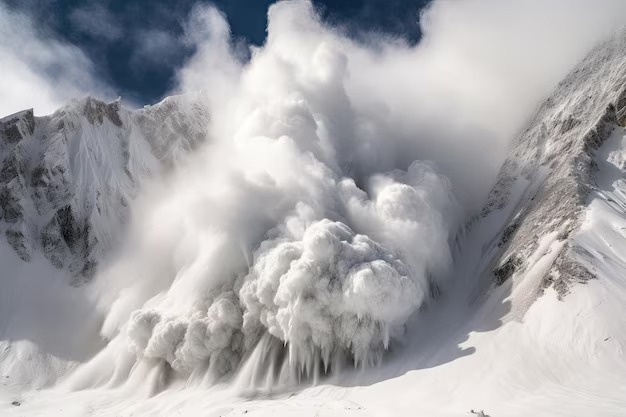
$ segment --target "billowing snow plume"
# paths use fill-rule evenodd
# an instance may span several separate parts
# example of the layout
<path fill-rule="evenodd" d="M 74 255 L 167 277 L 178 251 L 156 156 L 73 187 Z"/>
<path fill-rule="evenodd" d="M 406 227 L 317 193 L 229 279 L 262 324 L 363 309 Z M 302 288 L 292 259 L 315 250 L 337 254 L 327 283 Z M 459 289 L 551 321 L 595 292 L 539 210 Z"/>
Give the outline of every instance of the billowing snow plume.
<path fill-rule="evenodd" d="M 434 163 L 417 161 L 419 155 L 403 155 L 387 125 L 384 109 L 358 109 L 347 91 L 348 57 L 340 38 L 320 26 L 307 3 L 295 6 L 303 25 L 302 51 L 294 50 L 291 39 L 281 36 L 281 25 L 296 12 L 286 3 L 272 10 L 268 45 L 256 52 L 251 64 L 238 68 L 237 81 L 213 108 L 211 143 L 178 176 L 147 194 L 142 203 L 128 244 L 98 278 L 103 294 L 103 305 L 113 304 L 103 328 L 106 336 L 124 338 L 129 349 L 139 360 L 163 360 L 183 375 L 208 365 L 217 376 L 233 370 L 266 333 L 285 344 L 290 365 L 307 373 L 313 365 L 329 366 L 333 357 L 344 354 L 358 366 L 376 363 L 392 342 L 403 335 L 405 323 L 429 295 L 429 283 L 443 279 L 451 263 L 450 243 L 463 216 L 448 180 L 440 174 Z M 119 292 L 110 291 L 114 282 Z"/>
<path fill-rule="evenodd" d="M 232 372 L 258 348 L 281 345 L 284 358 L 276 366 L 290 369 L 286 374 L 310 375 L 315 369 L 332 367 L 336 357 L 346 357 L 359 367 L 376 363 L 387 348 L 403 336 L 408 319 L 423 306 L 434 286 L 444 283 L 452 263 L 451 243 L 466 215 L 479 208 L 495 177 L 510 135 L 547 91 L 545 86 L 557 81 L 593 42 L 566 52 L 544 77 L 536 78 L 532 65 L 516 66 L 518 59 L 500 60 L 500 48 L 483 49 L 490 59 L 467 58 L 458 33 L 440 47 L 441 34 L 427 32 L 423 46 L 409 47 L 398 41 L 380 40 L 368 46 L 353 42 L 336 30 L 322 25 L 309 2 L 284 2 L 270 8 L 267 43 L 253 52 L 249 63 L 241 64 L 229 44 L 228 26 L 215 9 L 199 11 L 190 28 L 208 22 L 212 30 L 195 32 L 198 53 L 180 74 L 182 87 L 206 88 L 212 119 L 209 144 L 166 183 L 154 185 L 137 205 L 128 239 L 96 279 L 101 309 L 107 312 L 102 334 L 113 341 L 99 358 L 115 357 L 118 365 L 112 370 L 108 360 L 94 359 L 99 382 L 107 372 L 113 377 L 132 370 L 128 363 L 165 364 L 181 377 L 206 373 L 215 378 Z M 429 16 L 429 24 L 445 28 L 456 9 L 440 0 Z M 504 80 L 512 67 L 534 81 L 528 85 Z M 446 73 L 451 67 L 467 77 L 459 80 Z M 488 72 L 475 63 L 492 64 Z M 79 376 L 90 373 L 89 364 Z"/>
<path fill-rule="evenodd" d="M 50 114 L 65 104 L 71 99 L 80 98 L 88 94 L 104 99 L 115 97 L 113 90 L 105 81 L 98 79 L 96 66 L 79 48 L 60 39 L 52 33 L 46 31 L 33 17 L 14 10 L 3 1 L 0 5 L 0 65 L 2 72 L 0 79 L 0 117 L 32 107 L 36 115 Z"/>
<path fill-rule="evenodd" d="M 163 359 L 179 372 L 188 372 L 207 363 L 222 374 L 232 369 L 266 332 L 288 345 L 290 364 L 306 368 L 316 358 L 328 365 L 333 355 L 346 353 L 358 364 L 372 364 L 393 340 L 402 335 L 405 322 L 427 298 L 429 274 L 441 279 L 451 260 L 448 241 L 457 224 L 459 210 L 447 180 L 436 173 L 431 166 L 416 162 L 405 172 L 373 175 L 367 179 L 367 192 L 357 187 L 354 181 L 319 161 L 312 152 L 303 151 L 293 139 L 277 132 L 276 137 L 249 137 L 257 146 L 234 147 L 230 162 L 221 163 L 210 157 L 195 182 L 186 186 L 176 180 L 169 198 L 146 219 L 140 230 L 153 230 L 157 234 L 137 243 L 145 256 L 124 260 L 108 273 L 118 276 L 129 267 L 132 275 L 123 275 L 133 286 L 122 291 L 105 326 L 114 332 L 130 311 L 155 294 L 146 306 L 132 313 L 125 331 L 129 344 L 138 357 Z M 156 263 L 155 268 L 141 271 L 145 263 Z M 254 167 L 234 160 L 248 160 Z"/>
<path fill-rule="evenodd" d="M 451 223 L 442 218 L 441 211 L 456 208 L 447 181 L 434 173 L 429 167 L 416 164 L 405 175 L 404 182 L 385 176 L 374 178 L 370 197 L 349 179 L 337 180 L 330 171 L 323 171 L 326 175 L 311 180 L 328 182 L 325 192 L 329 207 L 314 207 L 302 188 L 303 197 L 282 202 L 279 224 L 241 242 L 241 233 L 225 231 L 225 227 L 241 227 L 237 214 L 231 218 L 233 223 L 224 224 L 224 219 L 204 225 L 206 243 L 196 249 L 199 253 L 189 266 L 178 273 L 172 288 L 156 306 L 136 311 L 131 316 L 127 331 L 130 344 L 139 356 L 164 359 L 176 370 L 189 372 L 206 361 L 218 361 L 220 370 L 232 370 L 233 358 L 238 358 L 253 347 L 266 331 L 288 345 L 291 363 L 306 367 L 313 358 L 319 358 L 326 365 L 336 353 L 348 352 L 357 364 L 373 364 L 389 345 L 390 340 L 403 334 L 403 325 L 424 300 L 428 291 L 428 274 L 442 271 L 450 262 L 448 240 Z M 235 209 L 249 211 L 248 201 L 241 201 Z M 175 243 L 174 251 L 183 249 L 178 245 L 196 246 L 191 242 Z M 263 220 L 252 213 L 247 213 L 248 219 Z M 278 209 L 270 201 L 270 209 Z M 296 191 L 302 186 L 294 183 Z"/>

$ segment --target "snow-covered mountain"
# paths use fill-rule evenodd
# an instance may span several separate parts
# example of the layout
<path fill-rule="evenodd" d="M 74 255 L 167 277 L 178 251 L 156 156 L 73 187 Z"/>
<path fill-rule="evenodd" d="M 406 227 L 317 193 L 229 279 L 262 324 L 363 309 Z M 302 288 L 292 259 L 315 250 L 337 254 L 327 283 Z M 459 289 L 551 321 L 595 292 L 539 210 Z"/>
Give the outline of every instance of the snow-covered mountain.
<path fill-rule="evenodd" d="M 592 191 L 598 191 L 598 163 L 595 154 L 617 128 L 626 126 L 626 36 L 620 36 L 600 45 L 559 85 L 553 95 L 546 100 L 515 143 L 499 175 L 498 180 L 482 212 L 483 219 L 492 215 L 505 216 L 506 222 L 497 244 L 498 250 L 494 258 L 497 265 L 495 271 L 497 284 L 501 284 L 512 275 L 525 276 L 530 267 L 528 261 L 548 237 L 555 245 L 553 258 L 537 282 L 524 284 L 538 296 L 545 287 L 553 286 L 561 298 L 566 296 L 573 283 L 587 281 L 597 276 L 589 262 L 590 255 L 575 244 L 573 238 L 580 229 Z"/>
<path fill-rule="evenodd" d="M 71 103 L 49 116 L 34 117 L 32 108 L 0 119 L 0 233 L 24 262 L 30 262 L 35 252 L 43 254 L 54 268 L 69 271 L 75 284 L 88 280 L 93 275 L 96 264 L 113 244 L 129 214 L 129 202 L 135 198 L 140 187 L 147 179 L 168 169 L 206 138 L 209 118 L 207 108 L 197 96 L 172 96 L 155 105 L 132 111 L 122 106 L 120 100 L 108 104 L 92 97 Z"/>
<path fill-rule="evenodd" d="M 137 320 L 133 342 L 143 342 L 144 353 L 112 365 L 101 347 L 113 345 L 128 353 L 122 337 L 104 340 L 87 354 L 14 348 L 21 338 L 7 335 L 1 340 L 0 369 L 10 381 L 24 367 L 18 382 L 0 390 L 0 412 L 9 415 L 44 415 L 52 411 L 67 415 L 246 415 L 263 416 L 302 415 L 320 416 L 387 415 L 451 416 L 468 414 L 502 416 L 620 416 L 626 413 L 626 152 L 626 32 L 596 47 L 559 85 L 538 109 L 512 146 L 481 213 L 471 218 L 457 240 L 452 278 L 430 291 L 431 298 L 406 325 L 405 342 L 392 346 L 378 369 L 340 369 L 311 387 L 306 383 L 286 391 L 273 391 L 272 386 L 253 391 L 247 382 L 252 376 L 274 382 L 276 363 L 286 363 L 284 346 L 268 345 L 249 354 L 235 329 L 242 324 L 232 319 L 238 299 L 233 288 L 198 321 L 209 325 L 193 328 L 200 343 L 186 347 L 199 357 L 220 341 L 237 344 L 245 357 L 228 356 L 238 368 L 219 384 L 204 378 L 202 369 L 184 374 L 171 366 L 192 320 L 168 320 L 175 310 L 156 311 L 154 306 L 168 295 L 187 294 L 175 285 L 157 293 Z M 70 271 L 76 284 L 89 278 L 96 263 L 115 242 L 127 219 L 129 205 L 147 179 L 166 170 L 208 136 L 209 110 L 198 100 L 174 96 L 154 106 L 136 111 L 90 99 L 72 104 L 47 117 L 36 118 L 30 110 L 2 119 L 0 126 L 0 223 L 8 244 L 25 264 L 42 254 L 52 268 Z M 37 371 L 22 363 L 46 364 L 60 375 L 71 374 L 70 382 L 39 393 L 24 375 L 38 381 Z M 290 252 L 270 257 L 260 268 L 297 253 L 299 247 L 290 241 Z M 314 235 L 311 252 L 327 253 Z M 145 352 L 149 341 L 155 339 L 153 350 L 163 349 L 150 357 Z M 158 322 L 167 327 L 161 334 L 153 331 Z M 236 282 L 240 289 L 254 274 Z M 274 319 L 266 311 L 258 321 Z M 390 206 L 389 211 L 399 212 L 403 205 Z M 0 304 L 0 314 L 12 312 Z M 283 227 L 301 227 L 294 221 Z"/>

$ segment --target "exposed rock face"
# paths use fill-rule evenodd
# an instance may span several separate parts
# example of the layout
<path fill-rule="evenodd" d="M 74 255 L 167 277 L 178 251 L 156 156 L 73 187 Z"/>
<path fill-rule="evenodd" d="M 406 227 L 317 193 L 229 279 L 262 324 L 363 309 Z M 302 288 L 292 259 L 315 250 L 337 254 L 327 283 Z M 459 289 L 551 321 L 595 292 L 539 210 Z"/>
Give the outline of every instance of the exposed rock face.
<path fill-rule="evenodd" d="M 558 233 L 558 241 L 563 242 L 560 252 L 536 289 L 538 293 L 552 284 L 561 297 L 567 294 L 570 282 L 584 282 L 594 275 L 577 261 L 576 248 L 570 236 L 579 228 L 583 210 L 587 205 L 589 192 L 596 187 L 594 153 L 617 126 L 626 124 L 626 32 L 595 48 L 581 64 L 557 87 L 555 91 L 538 110 L 527 129 L 519 137 L 512 148 L 482 213 L 482 218 L 505 210 L 509 219 L 500 236 L 499 251 L 490 267 L 498 284 L 512 275 L 512 268 L 523 273 L 529 266 L 525 263 L 538 247 L 541 238 L 551 233 Z"/>
<path fill-rule="evenodd" d="M 107 103 L 91 98 L 75 102 L 62 108 L 50 116 L 35 117 L 31 109 L 0 119 L 0 233 L 24 262 L 30 261 L 35 252 L 41 252 L 55 268 L 69 270 L 75 284 L 88 280 L 93 274 L 98 261 L 111 246 L 119 228 L 128 218 L 128 202 L 135 197 L 142 182 L 149 177 L 171 167 L 180 158 L 206 139 L 209 118 L 208 110 L 198 96 L 179 96 L 168 98 L 156 105 L 133 111 L 123 107 L 119 101 Z"/>

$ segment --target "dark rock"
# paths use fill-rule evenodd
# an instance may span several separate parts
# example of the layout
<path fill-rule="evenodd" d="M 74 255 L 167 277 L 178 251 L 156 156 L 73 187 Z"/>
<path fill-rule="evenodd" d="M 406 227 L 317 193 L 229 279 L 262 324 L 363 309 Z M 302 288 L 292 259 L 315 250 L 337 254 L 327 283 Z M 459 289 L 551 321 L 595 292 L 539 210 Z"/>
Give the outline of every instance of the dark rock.
<path fill-rule="evenodd" d="M 28 262 L 32 259 L 32 249 L 29 244 L 28 240 L 22 231 L 8 229 L 5 233 L 7 241 L 23 261 Z"/>
<path fill-rule="evenodd" d="M 68 247 L 72 249 L 76 247 L 81 237 L 80 234 L 80 228 L 77 223 L 70 206 L 65 206 L 57 211 L 55 217 L 59 225 L 61 234 Z"/>
<path fill-rule="evenodd" d="M 0 139 L 3 139 L 5 143 L 12 145 L 16 144 L 23 140 L 23 133 L 28 135 L 33 134 L 35 127 L 35 120 L 33 110 L 31 109 L 15 115 L 9 119 L 2 122 L 0 122 Z"/>
<path fill-rule="evenodd" d="M 14 124 L 4 129 L 2 132 L 4 139 L 8 144 L 15 144 L 21 141 L 23 138 L 19 130 L 18 126 Z"/>
<path fill-rule="evenodd" d="M 63 268 L 64 264 L 64 260 L 66 257 L 66 251 L 59 225 L 56 217 L 53 217 L 41 232 L 40 239 L 44 255 L 50 262 L 54 266 L 59 269 Z"/>
<path fill-rule="evenodd" d="M 498 247 L 501 247 L 507 243 L 519 225 L 517 222 L 513 222 L 515 223 L 511 224 L 505 228 L 503 232 L 499 244 L 498 242 Z"/>
<path fill-rule="evenodd" d="M 16 178 L 19 182 L 23 182 L 23 177 L 26 170 L 26 165 L 23 159 L 16 148 L 4 161 L 0 170 L 0 182 L 6 183 Z"/>
<path fill-rule="evenodd" d="M 105 117 L 111 121 L 115 126 L 121 127 L 123 123 L 119 115 L 120 105 L 118 101 L 111 103 L 107 103 L 91 98 L 87 98 L 83 110 L 83 114 L 92 125 L 101 125 L 104 121 Z"/>
<path fill-rule="evenodd" d="M 493 271 L 495 278 L 495 282 L 496 286 L 499 286 L 506 282 L 523 263 L 521 258 L 519 256 L 512 254 L 514 255 L 509 256 L 505 262 Z"/>
<path fill-rule="evenodd" d="M 3 220 L 8 223 L 16 223 L 22 220 L 24 215 L 23 213 L 24 209 L 23 209 L 19 195 L 11 188 L 7 186 L 0 186 L 0 220 Z"/>

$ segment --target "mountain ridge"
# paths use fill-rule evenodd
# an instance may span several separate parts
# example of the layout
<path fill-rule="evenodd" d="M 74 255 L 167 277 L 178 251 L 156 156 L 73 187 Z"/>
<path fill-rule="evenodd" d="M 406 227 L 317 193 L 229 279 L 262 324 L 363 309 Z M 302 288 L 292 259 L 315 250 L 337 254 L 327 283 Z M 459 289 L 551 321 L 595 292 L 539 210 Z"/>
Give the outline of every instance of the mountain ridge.
<path fill-rule="evenodd" d="M 617 127 L 626 125 L 626 31 L 597 46 L 556 88 L 553 93 L 541 106 L 511 148 L 481 215 L 484 219 L 495 210 L 509 210 L 508 219 L 499 238 L 499 254 L 492 266 L 497 286 L 501 284 L 515 273 L 522 274 L 529 268 L 524 263 L 540 245 L 541 237 L 552 232 L 558 232 L 558 241 L 566 242 L 550 269 L 543 277 L 536 291 L 539 296 L 547 286 L 554 286 L 559 296 L 564 298 L 573 282 L 585 282 L 595 276 L 580 260 L 577 246 L 570 244 L 571 238 L 580 227 L 590 193 L 596 186 L 597 165 L 595 161 L 595 153 Z"/>
<path fill-rule="evenodd" d="M 209 118 L 208 111 L 198 95 L 170 97 L 155 105 L 133 110 L 122 107 L 120 99 L 109 103 L 90 97 L 74 101 L 48 116 L 35 117 L 31 108 L 0 119 L 0 230 L 22 260 L 29 261 L 34 251 L 40 250 L 55 268 L 69 270 L 76 284 L 92 277 L 98 260 L 110 247 L 120 223 L 127 221 L 129 201 L 137 195 L 139 184 L 160 172 L 171 168 L 174 163 L 206 139 Z"/>

